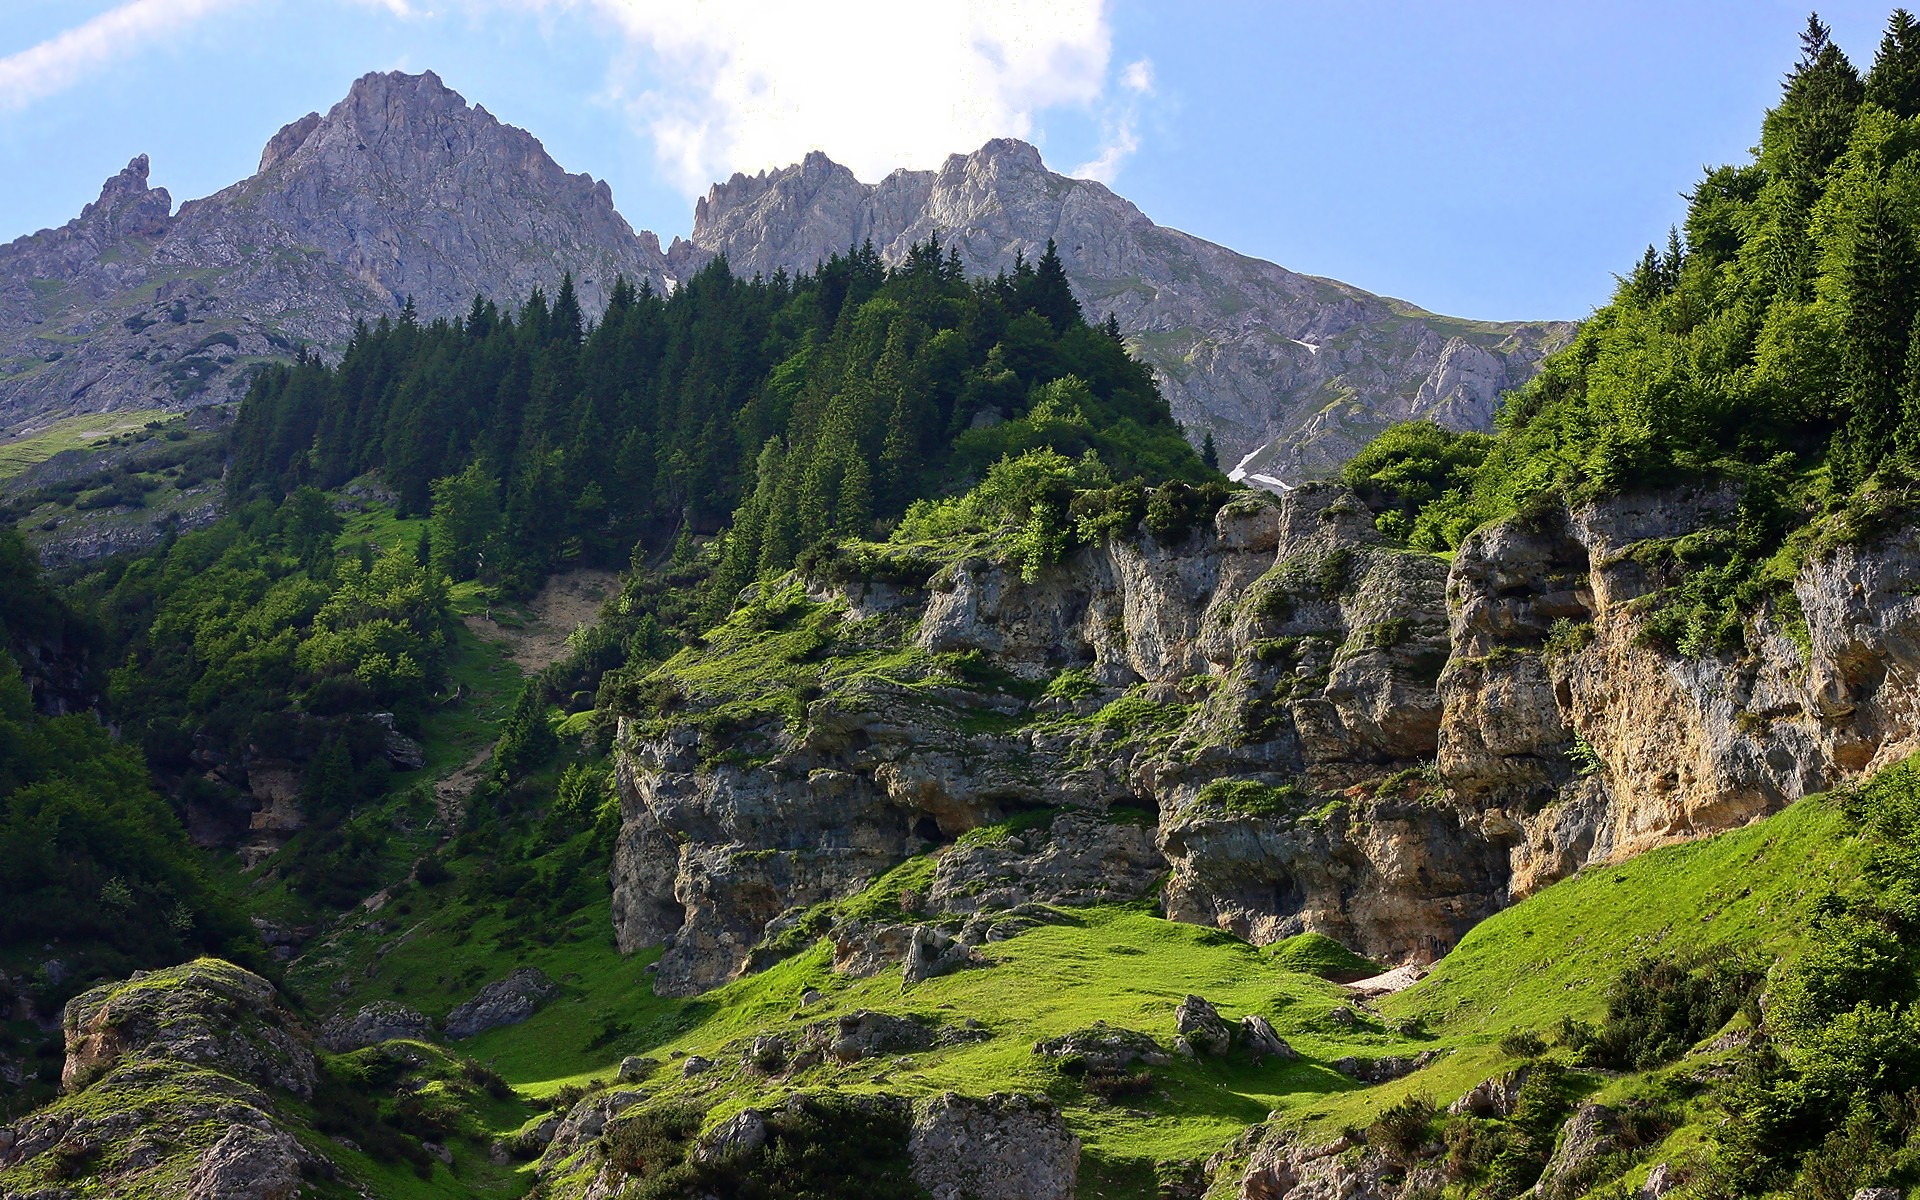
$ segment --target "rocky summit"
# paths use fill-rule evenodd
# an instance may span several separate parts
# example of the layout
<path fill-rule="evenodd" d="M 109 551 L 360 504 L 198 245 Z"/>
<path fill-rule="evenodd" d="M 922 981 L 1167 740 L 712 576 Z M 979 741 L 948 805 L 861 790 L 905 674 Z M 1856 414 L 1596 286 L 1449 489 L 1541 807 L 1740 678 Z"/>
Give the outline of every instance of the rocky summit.
<path fill-rule="evenodd" d="M 817 151 L 797 165 L 717 184 L 697 203 L 692 236 L 668 249 L 677 274 L 718 253 L 739 273 L 810 270 L 820 259 L 868 243 L 888 262 L 902 261 L 912 245 L 937 235 L 972 274 L 1012 270 L 1018 255 L 1032 262 L 1052 240 L 1090 320 L 1113 314 L 1135 354 L 1154 367 L 1159 384 L 1196 443 L 1209 431 L 1237 478 L 1293 482 L 1326 474 L 1392 421 L 1425 416 L 1453 429 L 1488 430 L 1500 395 L 1531 378 L 1545 354 L 1566 342 L 1570 322 L 1498 323 L 1444 317 L 1334 280 L 1304 275 L 1156 223 L 1105 185 L 1048 171 L 1034 146 L 1014 139 L 995 139 L 971 154 L 954 154 L 936 171 L 898 170 L 871 186 Z"/>
<path fill-rule="evenodd" d="M 176 210 L 166 189 L 149 188 L 147 156 L 136 157 L 74 221 L 0 246 L 0 421 L 10 426 L 78 412 L 191 407 L 239 399 L 252 364 L 291 357 L 301 345 L 337 351 L 350 338 L 356 321 L 399 316 L 409 298 L 423 317 L 463 314 L 477 294 L 518 298 L 537 285 L 552 290 L 571 271 L 585 308 L 597 312 L 618 276 L 663 286 L 664 260 L 652 235 L 635 233 L 618 213 L 606 184 L 561 170 L 534 137 L 469 104 L 432 74 L 365 75 L 327 114 L 309 114 L 283 128 L 266 144 L 255 175 Z"/>

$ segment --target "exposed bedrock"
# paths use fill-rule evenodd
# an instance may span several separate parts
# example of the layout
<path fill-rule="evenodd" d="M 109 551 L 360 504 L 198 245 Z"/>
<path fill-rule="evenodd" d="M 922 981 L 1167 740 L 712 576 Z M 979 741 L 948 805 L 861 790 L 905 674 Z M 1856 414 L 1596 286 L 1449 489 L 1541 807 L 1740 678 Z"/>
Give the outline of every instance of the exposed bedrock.
<path fill-rule="evenodd" d="M 942 864 L 910 899 L 921 921 L 1023 904 L 1086 904 L 1158 895 L 1169 918 L 1222 928 L 1260 943 L 1315 930 L 1387 961 L 1430 961 L 1504 904 L 1586 865 L 1741 824 L 1913 751 L 1920 722 L 1920 536 L 1908 525 L 1810 556 L 1793 586 L 1800 615 L 1770 609 L 1749 623 L 1745 652 L 1681 654 L 1645 636 L 1657 594 L 1681 579 L 1671 543 L 1730 522 L 1736 496 L 1719 490 L 1638 495 L 1501 522 L 1473 534 L 1452 561 L 1387 545 L 1364 506 L 1338 484 L 1312 484 L 1276 503 L 1241 496 L 1191 532 L 1167 540 L 1145 532 L 1079 550 L 1033 579 L 985 554 L 948 561 L 921 583 L 803 580 L 809 611 L 883 642 L 899 673 L 834 671 L 828 650 L 817 683 L 795 694 L 794 715 L 737 726 L 714 719 L 710 697 L 622 723 L 617 759 L 624 823 L 613 866 L 615 930 L 624 949 L 666 943 L 655 986 L 667 994 L 697 994 L 767 960 L 768 935 L 795 928 L 801 910 L 850 896 L 908 857 L 941 848 Z"/>

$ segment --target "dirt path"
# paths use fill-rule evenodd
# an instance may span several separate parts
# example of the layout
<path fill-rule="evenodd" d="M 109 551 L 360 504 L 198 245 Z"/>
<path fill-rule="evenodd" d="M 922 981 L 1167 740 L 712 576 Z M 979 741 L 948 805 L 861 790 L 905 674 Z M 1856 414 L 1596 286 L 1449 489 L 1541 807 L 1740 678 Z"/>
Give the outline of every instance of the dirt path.
<path fill-rule="evenodd" d="M 605 570 L 579 570 L 552 577 L 529 604 L 530 619 L 522 626 L 501 624 L 484 615 L 469 615 L 462 620 L 477 637 L 506 645 L 509 657 L 524 677 L 534 675 L 566 654 L 567 638 L 577 629 L 595 622 L 604 601 L 618 589 L 618 575 Z M 434 804 L 439 819 L 449 832 L 460 828 L 471 793 L 485 777 L 493 750 L 490 744 L 434 785 Z"/>
<path fill-rule="evenodd" d="M 611 571 L 584 569 L 553 576 L 529 604 L 532 619 L 522 628 L 501 624 L 484 615 L 473 615 L 463 618 L 468 628 L 482 639 L 508 644 L 510 656 L 524 675 L 533 675 L 565 655 L 567 638 L 578 628 L 594 623 L 603 602 L 617 590 L 618 577 Z"/>

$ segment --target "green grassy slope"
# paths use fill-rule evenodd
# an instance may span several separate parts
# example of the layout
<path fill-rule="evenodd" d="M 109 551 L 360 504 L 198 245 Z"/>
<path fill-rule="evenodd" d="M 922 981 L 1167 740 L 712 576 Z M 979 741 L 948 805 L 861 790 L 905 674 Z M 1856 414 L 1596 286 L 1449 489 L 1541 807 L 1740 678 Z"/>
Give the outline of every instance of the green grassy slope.
<path fill-rule="evenodd" d="M 1788 955 L 1801 935 L 1810 904 L 1857 873 L 1861 853 L 1836 808 L 1814 799 L 1740 831 L 1651 853 L 1559 883 L 1481 925 L 1417 987 L 1383 1000 L 1350 1029 L 1329 1016 L 1352 1000 L 1341 987 L 1290 965 L 1355 966 L 1327 947 L 1306 944 L 1266 953 L 1221 933 L 1168 922 L 1139 906 L 1062 911 L 1060 921 L 981 948 L 990 965 L 907 986 L 896 972 L 855 980 L 834 975 L 824 941 L 765 971 L 688 1002 L 654 998 L 646 980 L 651 953 L 626 959 L 611 947 L 604 901 L 590 906 L 548 937 L 528 940 L 505 911 L 454 903 L 425 912 L 417 921 L 369 918 L 295 973 L 314 982 L 344 971 L 356 981 L 349 1001 L 397 997 L 437 1015 L 519 964 L 537 965 L 563 984 L 563 996 L 525 1024 L 486 1033 L 461 1045 L 537 1102 L 567 1087 L 610 1080 L 623 1056 L 644 1053 L 666 1064 L 646 1085 L 657 1099 L 695 1101 L 715 1120 L 796 1089 L 905 1092 L 1029 1090 L 1054 1096 L 1086 1146 L 1084 1196 L 1152 1196 L 1155 1163 L 1203 1158 L 1270 1112 L 1330 1137 L 1345 1127 L 1365 1128 L 1389 1105 L 1415 1094 L 1442 1105 L 1524 1059 L 1500 1045 L 1513 1030 L 1537 1031 L 1551 1043 L 1563 1017 L 1591 1021 L 1603 1012 L 1606 989 L 1628 962 L 1648 954 Z M 1190 992 L 1208 997 L 1229 1020 L 1260 1013 L 1303 1055 L 1299 1063 L 1254 1065 L 1236 1056 L 1158 1067 L 1146 1093 L 1105 1102 L 1031 1050 L 1034 1042 L 1103 1021 L 1174 1041 L 1174 1007 Z M 978 1020 L 992 1036 L 916 1054 L 765 1077 L 744 1068 L 740 1049 L 756 1035 L 785 1034 L 859 1008 L 953 1024 Z M 1438 1052 L 1432 1066 L 1384 1086 L 1359 1085 L 1332 1069 L 1334 1059 Z M 1575 1069 L 1569 1093 L 1621 1097 L 1659 1086 L 1671 1070 L 1622 1077 Z M 1666 1147 L 1696 1142 L 1704 1109 L 1690 1109 Z M 674 1060 L 695 1053 L 716 1061 L 710 1073 L 683 1079 Z M 1572 1053 L 1556 1048 L 1548 1056 L 1571 1065 Z M 826 998 L 803 1006 L 809 988 Z"/>

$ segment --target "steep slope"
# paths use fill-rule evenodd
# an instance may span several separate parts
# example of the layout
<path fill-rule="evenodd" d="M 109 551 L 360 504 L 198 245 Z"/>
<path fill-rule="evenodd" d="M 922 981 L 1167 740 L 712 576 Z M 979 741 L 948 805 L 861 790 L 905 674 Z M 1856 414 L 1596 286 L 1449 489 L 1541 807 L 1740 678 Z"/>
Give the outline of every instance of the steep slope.
<path fill-rule="evenodd" d="M 817 151 L 795 166 L 716 184 L 697 205 L 691 239 L 675 241 L 668 254 L 681 276 L 716 253 L 741 275 L 810 269 L 817 261 L 868 241 L 890 263 L 936 232 L 973 274 L 1011 270 L 1017 253 L 1035 260 L 1052 238 L 1091 320 L 1112 312 L 1136 353 L 1155 367 L 1163 391 L 1196 440 L 1210 430 L 1227 464 L 1290 481 L 1327 473 L 1390 422 L 1422 415 L 1460 429 L 1486 429 L 1500 394 L 1530 378 L 1544 354 L 1564 342 L 1573 329 L 1567 322 L 1491 323 L 1444 317 L 1331 280 L 1303 275 L 1159 225 L 1101 184 L 1051 173 L 1031 144 L 1000 138 L 969 155 L 954 154 L 936 171 L 898 171 L 870 186 Z"/>
<path fill-rule="evenodd" d="M 587 310 L 599 310 L 618 275 L 661 283 L 664 261 L 653 235 L 635 234 L 615 210 L 606 184 L 561 170 L 533 137 L 468 104 L 433 75 L 365 75 L 325 116 L 311 114 L 285 127 L 265 146 L 256 175 L 174 212 L 166 189 L 149 188 L 147 157 L 135 158 L 72 223 L 0 246 L 0 420 L 12 426 L 42 414 L 197 405 L 236 398 L 249 363 L 290 356 L 298 344 L 342 347 L 356 319 L 397 316 L 409 296 L 423 318 L 463 313 L 476 295 L 521 296 L 537 284 L 551 289 L 571 270 Z"/>

